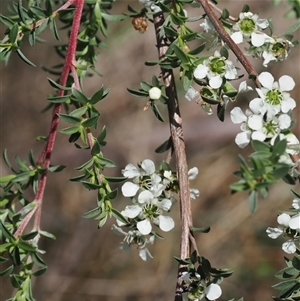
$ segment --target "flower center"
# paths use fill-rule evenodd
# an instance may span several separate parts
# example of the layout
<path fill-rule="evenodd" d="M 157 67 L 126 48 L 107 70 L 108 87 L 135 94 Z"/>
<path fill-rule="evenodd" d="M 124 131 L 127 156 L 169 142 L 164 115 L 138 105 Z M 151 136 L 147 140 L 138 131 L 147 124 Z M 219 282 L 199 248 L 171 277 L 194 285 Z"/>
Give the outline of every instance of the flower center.
<path fill-rule="evenodd" d="M 156 205 L 150 204 L 146 204 L 145 206 L 144 204 L 142 211 L 145 217 L 150 219 L 154 219 L 159 217 L 161 213 L 161 211 Z"/>
<path fill-rule="evenodd" d="M 276 89 L 271 89 L 273 90 L 269 90 L 266 95 L 266 102 L 272 105 L 279 105 L 283 99 L 283 97 L 282 92 Z"/>
<path fill-rule="evenodd" d="M 246 18 L 242 20 L 239 25 L 241 30 L 243 33 L 244 34 L 248 35 L 252 33 L 255 29 L 255 22 L 250 18 Z"/>
<path fill-rule="evenodd" d="M 218 58 L 214 58 L 210 61 L 209 66 L 210 69 L 213 73 L 222 74 L 225 72 L 225 63 L 223 59 Z"/>
<path fill-rule="evenodd" d="M 271 120 L 265 123 L 264 124 L 263 130 L 267 137 L 268 138 L 270 138 L 274 136 L 280 132 L 278 125 L 274 120 Z"/>

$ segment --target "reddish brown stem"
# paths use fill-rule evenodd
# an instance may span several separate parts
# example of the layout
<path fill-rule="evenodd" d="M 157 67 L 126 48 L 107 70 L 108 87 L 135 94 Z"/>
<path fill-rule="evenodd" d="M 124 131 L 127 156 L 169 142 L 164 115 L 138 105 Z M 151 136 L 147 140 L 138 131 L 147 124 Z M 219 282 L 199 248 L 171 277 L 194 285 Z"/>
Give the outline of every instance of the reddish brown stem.
<path fill-rule="evenodd" d="M 180 115 L 179 104 L 176 88 L 173 72 L 172 70 L 162 68 L 161 71 L 168 99 L 167 103 L 168 109 L 170 128 L 176 163 L 177 175 L 179 183 L 180 214 L 181 218 L 181 236 L 180 257 L 183 259 L 190 257 L 190 228 L 192 225 L 192 219 L 190 195 L 188 175 L 188 170 L 182 124 L 182 120 Z M 165 56 L 169 43 L 168 38 L 159 34 L 164 21 L 163 13 L 158 13 L 154 15 L 154 21 L 159 57 L 161 59 Z M 175 298 L 176 301 L 182 300 L 181 288 L 182 284 L 181 274 L 185 266 L 179 265 L 176 289 Z"/>
<path fill-rule="evenodd" d="M 59 82 L 61 86 L 66 86 L 68 76 L 75 60 L 76 49 L 77 43 L 77 38 L 79 30 L 81 17 L 84 3 L 84 0 L 76 0 L 76 9 L 74 17 L 69 41 L 68 48 L 61 77 Z M 59 118 L 58 114 L 60 113 L 61 109 L 61 104 L 56 104 L 53 111 L 53 115 L 47 142 L 45 148 L 42 153 L 43 159 L 41 157 L 37 160 L 43 163 L 43 169 L 49 169 L 51 157 L 55 142 Z M 35 201 L 37 202 L 37 208 L 33 212 L 36 210 L 34 225 L 34 230 L 39 230 L 40 226 L 42 203 L 44 195 L 47 179 L 47 172 L 42 174 L 39 183 L 38 190 L 35 197 Z M 22 234 L 28 223 L 33 214 L 29 214 L 30 218 L 26 218 L 22 220 L 21 224 L 13 236 L 17 237 Z M 64 96 L 64 91 L 59 89 L 58 96 Z M 71 0 L 67 2 L 69 6 L 75 1 Z"/>

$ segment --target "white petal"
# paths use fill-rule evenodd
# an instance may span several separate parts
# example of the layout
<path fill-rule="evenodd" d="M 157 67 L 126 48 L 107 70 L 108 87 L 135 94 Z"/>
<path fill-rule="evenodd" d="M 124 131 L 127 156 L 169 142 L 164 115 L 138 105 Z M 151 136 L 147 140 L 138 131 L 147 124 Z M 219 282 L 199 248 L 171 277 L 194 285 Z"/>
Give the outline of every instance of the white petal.
<path fill-rule="evenodd" d="M 290 116 L 286 114 L 283 114 L 278 117 L 279 127 L 282 130 L 287 129 L 289 128 L 291 124 L 291 120 Z"/>
<path fill-rule="evenodd" d="M 264 44 L 265 40 L 265 34 L 261 34 L 253 32 L 251 35 L 251 42 L 253 46 L 258 47 L 262 46 Z"/>
<path fill-rule="evenodd" d="M 139 186 L 131 182 L 127 182 L 123 184 L 121 189 L 123 194 L 123 196 L 127 197 L 131 197 L 136 195 L 137 191 L 139 190 Z"/>
<path fill-rule="evenodd" d="M 235 143 L 241 148 L 244 148 L 249 144 L 250 140 L 250 136 L 251 132 L 249 131 L 245 131 L 247 132 L 242 132 L 238 134 L 237 135 L 235 139 Z"/>
<path fill-rule="evenodd" d="M 263 141 L 261 142 L 265 141 L 266 137 L 266 136 L 263 132 L 259 131 L 254 131 L 251 135 L 252 140 L 254 140 Z"/>
<path fill-rule="evenodd" d="M 150 175 L 154 173 L 155 171 L 155 166 L 153 162 L 153 161 L 150 160 L 150 159 L 146 159 L 142 162 L 141 166 L 148 176 L 149 175 Z"/>
<path fill-rule="evenodd" d="M 248 125 L 251 129 L 255 130 L 259 130 L 262 129 L 263 125 L 263 115 L 251 115 L 253 116 L 249 116 L 248 121 Z"/>
<path fill-rule="evenodd" d="M 251 100 L 249 104 L 249 106 L 251 110 L 254 114 L 264 114 L 266 112 L 266 108 L 265 108 L 263 100 L 260 98 L 256 98 L 252 100 Z"/>
<path fill-rule="evenodd" d="M 282 75 L 284 76 L 281 76 L 278 82 L 279 82 L 280 90 L 281 91 L 290 91 L 295 87 L 295 83 L 292 77 L 291 77 L 287 75 Z"/>
<path fill-rule="evenodd" d="M 290 240 L 288 241 L 284 243 L 283 242 L 282 248 L 286 253 L 291 254 L 295 253 L 296 251 L 296 247 L 294 242 Z"/>
<path fill-rule="evenodd" d="M 273 84 L 274 80 L 274 77 L 268 72 L 262 72 L 258 77 L 259 80 L 261 84 L 265 87 L 269 89 L 272 89 Z"/>
<path fill-rule="evenodd" d="M 298 215 L 294 215 L 293 218 L 292 216 L 289 222 L 289 227 L 292 229 L 297 230 L 295 229 L 300 229 L 300 214 L 296 214 Z"/>
<path fill-rule="evenodd" d="M 213 77 L 209 80 L 209 84 L 213 89 L 217 89 L 220 88 L 223 82 L 223 80 L 220 75 L 218 75 Z"/>
<path fill-rule="evenodd" d="M 260 28 L 265 29 L 269 26 L 269 24 L 268 20 L 264 19 L 258 19 L 256 22 L 256 23 Z"/>
<path fill-rule="evenodd" d="M 199 190 L 194 188 L 190 188 L 190 198 L 193 200 L 200 196 L 200 194 Z"/>
<path fill-rule="evenodd" d="M 238 93 L 246 92 L 254 89 L 251 88 L 253 87 L 247 86 L 247 82 L 246 81 L 242 81 L 239 86 L 238 91 Z"/>
<path fill-rule="evenodd" d="M 195 70 L 194 69 L 194 74 L 195 78 L 200 79 L 202 79 L 206 77 L 207 76 L 208 68 L 209 67 L 202 65 L 204 64 L 200 64 L 200 66 L 199 64 Z"/>
<path fill-rule="evenodd" d="M 239 31 L 240 32 L 236 32 L 231 35 L 232 40 L 237 44 L 239 44 L 243 42 L 243 36 L 241 32 Z"/>
<path fill-rule="evenodd" d="M 138 197 L 138 202 L 141 204 L 150 204 L 154 198 L 153 194 L 148 190 L 145 190 L 141 192 Z"/>
<path fill-rule="evenodd" d="M 160 215 L 159 218 L 159 228 L 163 231 L 167 232 L 174 228 L 175 222 L 174 224 L 174 220 L 171 217 L 167 216 Z"/>
<path fill-rule="evenodd" d="M 139 255 L 141 259 L 145 261 L 149 261 L 149 260 L 153 259 L 153 257 L 147 248 L 141 248 L 139 251 Z"/>
<path fill-rule="evenodd" d="M 283 113 L 287 113 L 288 112 L 296 107 L 296 103 L 294 99 L 289 97 L 290 98 L 284 99 L 281 103 L 281 110 Z"/>
<path fill-rule="evenodd" d="M 214 283 L 212 283 L 207 287 L 205 288 L 205 292 L 207 299 L 211 300 L 215 300 L 219 298 L 222 294 L 222 291 L 220 286 Z"/>
<path fill-rule="evenodd" d="M 157 203 L 158 207 L 165 211 L 169 211 L 172 205 L 172 203 L 170 199 L 164 199 L 160 202 Z"/>
<path fill-rule="evenodd" d="M 273 239 L 275 239 L 279 237 L 283 232 L 283 230 L 279 228 L 276 228 L 268 227 L 266 231 L 269 237 Z"/>
<path fill-rule="evenodd" d="M 147 235 L 151 232 L 152 228 L 151 224 L 149 220 L 145 219 L 146 220 L 140 221 L 137 223 L 137 229 L 142 233 L 140 234 Z"/>
<path fill-rule="evenodd" d="M 125 177 L 132 178 L 139 176 L 140 174 L 139 170 L 132 164 L 128 164 L 125 168 L 125 169 L 122 170 L 122 173 Z"/>
<path fill-rule="evenodd" d="M 300 199 L 294 199 L 292 205 L 293 208 L 299 210 L 300 208 Z"/>
<path fill-rule="evenodd" d="M 129 205 L 127 206 L 126 206 L 124 211 L 122 212 L 124 216 L 129 218 L 133 218 L 137 217 L 142 210 L 142 208 L 138 205 Z"/>
<path fill-rule="evenodd" d="M 289 226 L 289 223 L 291 218 L 287 213 L 283 213 L 281 214 L 277 217 L 277 221 L 279 224 L 284 226 L 287 227 Z"/>
<path fill-rule="evenodd" d="M 247 120 L 247 117 L 243 112 L 240 107 L 236 107 L 232 109 L 230 113 L 230 116 L 233 123 L 236 124 L 244 122 Z"/>
<path fill-rule="evenodd" d="M 198 174 L 198 168 L 196 167 L 191 168 L 188 172 L 188 179 L 191 180 L 195 179 Z"/>
<path fill-rule="evenodd" d="M 198 91 L 196 90 L 191 86 L 190 88 L 189 86 L 189 88 L 185 94 L 185 98 L 190 101 L 195 100 L 193 101 L 197 101 L 200 97 L 200 95 Z"/>

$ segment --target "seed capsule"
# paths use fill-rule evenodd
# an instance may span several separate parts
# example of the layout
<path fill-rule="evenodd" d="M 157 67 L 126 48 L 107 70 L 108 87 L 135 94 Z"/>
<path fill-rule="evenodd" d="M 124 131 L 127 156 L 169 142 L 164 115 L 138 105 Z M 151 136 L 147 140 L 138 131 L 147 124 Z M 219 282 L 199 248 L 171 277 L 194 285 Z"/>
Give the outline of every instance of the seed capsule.
<path fill-rule="evenodd" d="M 145 16 L 137 16 L 132 19 L 132 23 L 133 27 L 141 33 L 143 33 L 147 30 L 148 26 L 148 24 L 147 20 Z"/>

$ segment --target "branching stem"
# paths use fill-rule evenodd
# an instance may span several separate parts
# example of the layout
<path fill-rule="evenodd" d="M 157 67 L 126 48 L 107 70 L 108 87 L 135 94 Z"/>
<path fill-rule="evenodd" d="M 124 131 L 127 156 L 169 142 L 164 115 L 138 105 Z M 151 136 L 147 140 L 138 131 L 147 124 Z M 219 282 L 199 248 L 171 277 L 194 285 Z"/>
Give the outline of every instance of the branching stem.
<path fill-rule="evenodd" d="M 176 88 L 173 72 L 172 70 L 162 68 L 161 71 L 168 99 L 167 103 L 168 109 L 170 128 L 176 163 L 177 175 L 179 183 L 180 214 L 181 220 L 181 242 L 180 257 L 183 259 L 190 257 L 190 228 L 192 225 L 192 220 L 191 205 L 189 184 L 188 175 L 188 169 L 186 155 L 185 145 L 182 126 L 182 119 L 180 115 L 179 104 Z M 164 57 L 169 45 L 169 41 L 166 36 L 161 36 L 160 33 L 161 28 L 165 20 L 162 12 L 154 15 L 154 24 L 155 28 L 157 45 L 160 59 Z M 182 300 L 181 289 L 182 280 L 181 279 L 181 274 L 184 268 L 184 266 L 179 265 L 175 297 L 176 301 Z"/>

